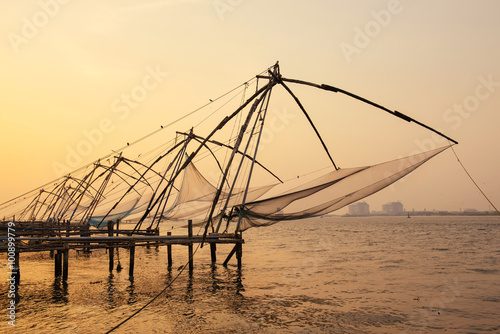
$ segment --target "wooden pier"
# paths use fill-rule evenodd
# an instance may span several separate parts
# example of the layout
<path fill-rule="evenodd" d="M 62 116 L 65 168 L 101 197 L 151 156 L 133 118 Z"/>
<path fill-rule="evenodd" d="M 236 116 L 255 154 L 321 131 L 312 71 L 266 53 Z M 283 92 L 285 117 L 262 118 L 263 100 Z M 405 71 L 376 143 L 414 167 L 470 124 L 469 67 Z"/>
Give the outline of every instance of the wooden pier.
<path fill-rule="evenodd" d="M 135 247 L 167 246 L 167 262 L 168 270 L 172 269 L 173 264 L 172 257 L 172 245 L 179 245 L 188 246 L 189 271 L 191 274 L 194 268 L 193 245 L 201 243 L 210 244 L 211 261 L 214 265 L 217 259 L 216 252 L 217 244 L 235 244 L 223 263 L 225 267 L 235 253 L 238 267 L 241 268 L 242 248 L 244 241 L 240 234 L 208 234 L 205 239 L 199 235 L 192 235 L 192 222 L 188 221 L 187 235 L 172 235 L 168 231 L 166 236 L 159 236 L 159 229 L 134 230 L 114 229 L 114 224 L 109 222 L 105 230 L 91 229 L 87 226 L 56 225 L 44 223 L 26 225 L 30 228 L 23 228 L 23 223 L 15 223 L 15 251 L 9 245 L 9 238 L 6 222 L 2 222 L 0 226 L 0 253 L 6 253 L 10 262 L 15 264 L 11 271 L 16 278 L 17 285 L 20 281 L 21 273 L 19 258 L 19 253 L 36 252 L 49 252 L 54 260 L 54 277 L 62 277 L 62 281 L 67 281 L 69 273 L 69 251 L 71 250 L 89 253 L 92 249 L 106 249 L 109 256 L 109 272 L 114 269 L 114 249 L 119 248 L 129 249 L 130 258 L 129 265 L 129 277 L 132 281 L 134 276 Z M 10 258 L 14 255 L 14 259 Z"/>

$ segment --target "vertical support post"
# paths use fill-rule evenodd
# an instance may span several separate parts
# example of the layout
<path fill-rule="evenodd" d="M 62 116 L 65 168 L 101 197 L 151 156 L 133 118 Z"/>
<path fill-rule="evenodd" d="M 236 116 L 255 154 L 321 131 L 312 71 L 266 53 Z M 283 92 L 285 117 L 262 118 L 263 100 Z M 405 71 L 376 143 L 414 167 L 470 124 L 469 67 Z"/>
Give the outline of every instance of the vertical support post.
<path fill-rule="evenodd" d="M 160 232 L 159 227 L 156 227 L 155 231 L 155 235 L 158 236 L 160 235 Z M 159 242 L 156 242 L 156 246 L 155 248 L 158 252 L 159 246 Z"/>
<path fill-rule="evenodd" d="M 237 253 L 237 261 L 238 269 L 241 269 L 242 265 L 242 247 L 243 243 L 242 232 L 238 233 L 236 233 L 237 238 L 241 240 L 240 241 L 238 244 Z"/>
<path fill-rule="evenodd" d="M 108 247 L 109 257 L 109 272 L 111 272 L 113 271 L 114 263 L 114 248 L 112 247 Z M 107 225 L 108 229 L 108 236 L 111 237 L 113 236 L 113 223 L 112 221 L 108 221 Z"/>
<path fill-rule="evenodd" d="M 130 252 L 129 269 L 129 279 L 132 280 L 133 280 L 134 274 L 134 270 L 135 252 L 135 244 L 133 240 L 130 245 L 129 252 Z"/>
<path fill-rule="evenodd" d="M 55 277 L 57 277 L 61 276 L 62 270 L 62 257 L 61 250 L 57 250 L 54 258 L 55 260 Z"/>
<path fill-rule="evenodd" d="M 188 220 L 188 235 L 189 241 L 188 246 L 189 264 L 189 272 L 192 273 L 194 265 L 193 264 L 193 246 L 192 239 L 193 235 L 192 230 L 192 220 Z"/>
<path fill-rule="evenodd" d="M 68 278 L 68 274 L 69 256 L 69 250 L 65 245 L 65 249 L 62 251 L 63 259 L 63 269 L 62 276 L 63 282 L 66 282 Z"/>
<path fill-rule="evenodd" d="M 148 226 L 146 230 L 146 231 L 147 234 L 145 235 L 149 236 L 152 232 L 152 230 L 150 226 Z M 146 243 L 146 249 L 150 249 L 150 243 L 148 240 Z"/>
<path fill-rule="evenodd" d="M 88 223 L 87 225 L 81 226 L 79 232 L 80 230 L 80 235 L 81 237 L 85 237 L 90 236 L 90 231 Z M 83 253 L 90 253 L 90 248 L 88 247 L 84 247 L 83 249 Z M 88 246 L 90 244 L 88 243 L 83 243 L 84 246 Z"/>
<path fill-rule="evenodd" d="M 242 243 L 240 242 L 236 244 L 236 251 L 237 263 L 238 269 L 241 269 L 242 265 Z"/>
<path fill-rule="evenodd" d="M 172 261 L 172 246 L 173 245 L 169 244 L 167 246 L 167 251 L 168 267 L 167 267 L 169 271 L 172 269 L 173 262 Z M 167 232 L 167 236 L 171 236 L 171 232 Z"/>
<path fill-rule="evenodd" d="M 69 251 L 68 246 L 63 244 L 64 250 L 63 248 L 62 255 L 62 278 L 64 282 L 67 281 L 68 275 L 69 254 Z M 70 237 L 70 221 L 68 220 L 66 224 L 66 237 Z"/>
<path fill-rule="evenodd" d="M 211 260 L 212 264 L 215 264 L 216 262 L 216 250 L 217 246 L 215 242 L 211 242 L 210 245 L 211 256 Z"/>
<path fill-rule="evenodd" d="M 120 221 L 121 220 L 117 219 L 116 226 L 116 236 L 119 236 L 119 229 Z"/>

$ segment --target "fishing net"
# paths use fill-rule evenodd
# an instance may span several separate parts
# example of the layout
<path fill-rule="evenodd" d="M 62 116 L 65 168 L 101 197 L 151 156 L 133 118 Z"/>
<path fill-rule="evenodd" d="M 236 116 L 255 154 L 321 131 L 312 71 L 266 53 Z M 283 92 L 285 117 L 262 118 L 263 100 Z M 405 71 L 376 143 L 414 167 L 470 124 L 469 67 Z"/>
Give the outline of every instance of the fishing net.
<path fill-rule="evenodd" d="M 406 175 L 449 146 L 370 166 L 342 169 L 337 170 L 324 142 L 302 104 L 284 82 L 303 84 L 331 92 L 344 94 L 383 110 L 408 122 L 415 122 L 453 142 L 450 138 L 402 113 L 391 110 L 356 95 L 328 85 L 319 85 L 299 80 L 286 79 L 282 77 L 277 63 L 268 73 L 268 83 L 263 86 L 255 83 L 255 93 L 245 100 L 229 115 L 224 117 L 205 138 L 194 134 L 193 128 L 189 133 L 177 132 L 174 139 L 155 148 L 145 147 L 146 152 L 140 151 L 136 160 L 131 160 L 119 153 L 115 156 L 101 159 L 55 181 L 0 205 L 0 217 L 28 222 L 69 222 L 73 224 L 90 224 L 103 227 L 105 222 L 125 219 L 137 222 L 137 229 L 144 221 L 151 226 L 170 220 L 192 220 L 199 225 L 211 226 L 213 232 L 227 231 L 231 225 L 232 231 L 243 231 L 251 227 L 264 226 L 281 221 L 310 218 L 325 215 L 372 194 L 388 186 Z M 264 186 L 256 186 L 253 167 L 257 166 L 281 182 L 279 178 L 256 160 L 272 89 L 279 84 L 290 94 L 311 125 L 335 169 L 311 180 L 300 179 L 282 183 L 265 182 Z M 219 182 L 215 185 L 206 178 L 193 163 L 212 155 L 219 168 L 217 175 Z M 216 171 L 211 164 L 205 163 L 205 170 Z M 236 136 L 231 129 L 240 129 Z M 235 155 L 240 158 L 240 164 L 236 163 Z M 246 118 L 242 114 L 248 110 Z M 221 102 L 220 109 L 226 104 Z"/>
<path fill-rule="evenodd" d="M 449 146 L 378 164 L 371 166 L 336 170 L 323 175 L 293 191 L 255 201 L 249 201 L 239 208 L 237 216 L 231 217 L 231 221 L 237 221 L 241 215 L 241 221 L 237 230 L 243 231 L 251 227 L 266 226 L 280 221 L 302 219 L 325 215 L 370 195 L 390 185 L 411 172 L 433 157 L 449 147 Z"/>

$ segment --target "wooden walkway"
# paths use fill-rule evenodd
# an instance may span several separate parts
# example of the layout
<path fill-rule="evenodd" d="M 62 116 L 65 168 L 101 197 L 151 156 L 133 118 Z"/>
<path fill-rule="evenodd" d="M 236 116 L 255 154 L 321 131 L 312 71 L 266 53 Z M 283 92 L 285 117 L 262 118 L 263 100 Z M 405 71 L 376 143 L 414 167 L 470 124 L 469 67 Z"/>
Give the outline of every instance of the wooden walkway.
<path fill-rule="evenodd" d="M 238 268 L 241 268 L 242 246 L 244 241 L 239 234 L 208 234 L 204 241 L 202 236 L 192 234 L 192 222 L 188 221 L 188 235 L 172 235 L 169 231 L 166 236 L 159 236 L 159 229 L 149 230 L 127 230 L 113 229 L 113 223 L 108 223 L 108 230 L 90 229 L 86 226 L 56 225 L 42 222 L 33 224 L 19 223 L 12 224 L 15 228 L 9 228 L 6 221 L 0 224 L 0 253 L 6 253 L 9 266 L 18 285 L 20 281 L 20 267 L 19 254 L 29 252 L 50 252 L 54 259 L 54 271 L 55 277 L 62 276 L 63 281 L 67 281 L 69 269 L 69 251 L 72 250 L 90 253 L 92 249 L 107 249 L 109 257 L 109 272 L 114 269 L 114 248 L 123 248 L 128 249 L 130 254 L 129 269 L 129 277 L 133 281 L 134 272 L 135 248 L 143 246 L 149 247 L 167 246 L 168 270 L 172 269 L 172 245 L 179 245 L 188 246 L 189 270 L 191 274 L 194 268 L 193 253 L 193 245 L 203 242 L 210 245 L 212 263 L 216 264 L 216 254 L 217 244 L 235 244 L 223 263 L 225 267 L 234 254 L 236 254 Z"/>

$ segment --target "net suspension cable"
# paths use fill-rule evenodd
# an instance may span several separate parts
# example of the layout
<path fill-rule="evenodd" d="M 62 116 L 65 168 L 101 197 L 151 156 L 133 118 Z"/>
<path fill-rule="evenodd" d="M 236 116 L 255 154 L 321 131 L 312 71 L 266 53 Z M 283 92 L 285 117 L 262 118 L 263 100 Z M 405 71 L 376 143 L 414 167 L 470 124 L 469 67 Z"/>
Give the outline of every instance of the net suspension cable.
<path fill-rule="evenodd" d="M 457 161 L 461 166 L 469 178 L 480 192 L 489 203 L 495 210 L 499 215 L 500 213 L 500 212 L 497 208 L 488 197 L 473 178 L 466 168 L 462 162 L 459 158 L 456 152 L 453 147 L 452 145 L 451 147 L 453 152 L 457 160 Z"/>

